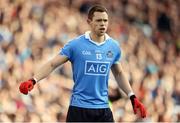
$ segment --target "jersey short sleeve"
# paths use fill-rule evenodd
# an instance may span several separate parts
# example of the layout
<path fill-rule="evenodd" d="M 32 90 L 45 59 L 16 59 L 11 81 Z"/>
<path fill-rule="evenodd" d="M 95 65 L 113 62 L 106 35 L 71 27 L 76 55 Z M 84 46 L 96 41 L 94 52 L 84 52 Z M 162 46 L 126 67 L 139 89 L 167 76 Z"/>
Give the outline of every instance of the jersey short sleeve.
<path fill-rule="evenodd" d="M 73 55 L 73 45 L 72 41 L 70 41 L 66 44 L 65 45 L 60 51 L 60 55 L 64 55 L 67 56 L 70 61 L 72 61 Z"/>
<path fill-rule="evenodd" d="M 116 40 L 115 42 L 116 46 L 115 45 L 116 54 L 114 62 L 114 64 L 118 64 L 120 60 L 121 56 L 121 49 L 119 44 Z"/>

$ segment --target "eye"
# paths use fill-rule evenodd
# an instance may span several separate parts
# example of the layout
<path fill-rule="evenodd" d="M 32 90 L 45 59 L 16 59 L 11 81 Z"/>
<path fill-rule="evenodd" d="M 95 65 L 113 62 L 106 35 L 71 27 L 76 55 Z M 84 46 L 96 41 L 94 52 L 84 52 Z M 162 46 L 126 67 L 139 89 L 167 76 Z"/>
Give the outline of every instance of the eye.
<path fill-rule="evenodd" d="M 96 22 L 107 22 L 109 20 L 107 19 L 97 19 Z"/>
<path fill-rule="evenodd" d="M 95 21 L 100 22 L 102 21 L 102 19 L 98 19 Z"/>

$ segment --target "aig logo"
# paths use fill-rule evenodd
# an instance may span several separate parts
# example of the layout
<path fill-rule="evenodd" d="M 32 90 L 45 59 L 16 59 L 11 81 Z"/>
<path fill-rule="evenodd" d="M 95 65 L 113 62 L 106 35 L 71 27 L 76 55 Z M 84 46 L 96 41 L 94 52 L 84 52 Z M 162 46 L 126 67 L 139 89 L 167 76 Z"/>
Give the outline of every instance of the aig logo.
<path fill-rule="evenodd" d="M 99 75 L 106 76 L 107 75 L 110 64 L 110 62 L 106 62 L 92 61 L 86 61 L 85 64 L 85 74 L 88 75 Z"/>

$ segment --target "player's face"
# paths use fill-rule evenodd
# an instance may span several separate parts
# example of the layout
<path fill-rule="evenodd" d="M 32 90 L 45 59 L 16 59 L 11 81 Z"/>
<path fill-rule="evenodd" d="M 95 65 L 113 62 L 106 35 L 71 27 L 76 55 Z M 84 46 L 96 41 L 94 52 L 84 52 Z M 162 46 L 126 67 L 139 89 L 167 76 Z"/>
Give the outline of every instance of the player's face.
<path fill-rule="evenodd" d="M 91 27 L 91 31 L 93 31 L 96 35 L 101 36 L 103 36 L 107 30 L 108 24 L 108 16 L 106 12 L 95 12 L 93 17 L 92 20 L 91 19 L 89 23 Z"/>

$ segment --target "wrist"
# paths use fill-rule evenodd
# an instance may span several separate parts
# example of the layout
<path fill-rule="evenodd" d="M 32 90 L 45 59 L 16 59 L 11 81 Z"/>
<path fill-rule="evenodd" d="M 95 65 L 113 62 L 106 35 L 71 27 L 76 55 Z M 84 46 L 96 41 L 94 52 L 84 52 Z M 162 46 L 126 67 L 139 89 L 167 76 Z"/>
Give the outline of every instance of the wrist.
<path fill-rule="evenodd" d="M 130 98 L 131 101 L 135 99 L 137 97 L 135 95 L 131 95 Z"/>
<path fill-rule="evenodd" d="M 136 95 L 132 92 L 129 92 L 128 95 L 129 99 L 132 95 Z"/>
<path fill-rule="evenodd" d="M 32 81 L 33 85 L 35 85 L 37 81 L 35 78 L 31 78 L 33 79 L 29 79 Z"/>
<path fill-rule="evenodd" d="M 134 106 L 135 104 L 134 105 L 135 101 L 134 99 L 137 97 L 135 95 L 131 95 L 130 98 L 133 108 L 134 108 Z"/>

